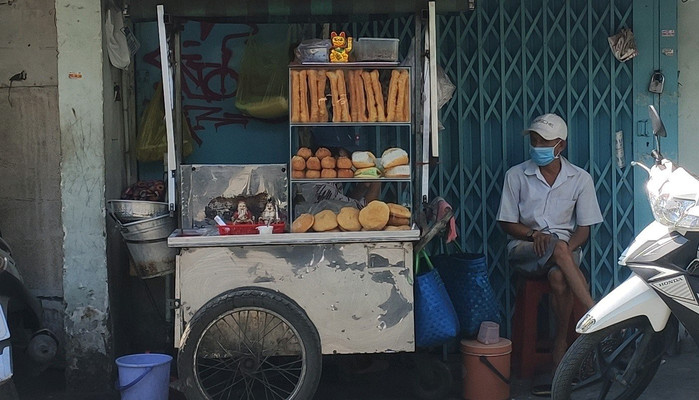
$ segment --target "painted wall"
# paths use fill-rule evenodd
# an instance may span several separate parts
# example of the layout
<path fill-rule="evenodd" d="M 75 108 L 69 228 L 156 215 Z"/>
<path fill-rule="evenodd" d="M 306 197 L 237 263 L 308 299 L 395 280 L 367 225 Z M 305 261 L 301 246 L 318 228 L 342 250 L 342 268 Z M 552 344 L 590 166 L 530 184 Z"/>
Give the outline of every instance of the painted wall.
<path fill-rule="evenodd" d="M 686 1 L 678 0 L 678 21 L 679 101 L 678 120 L 679 130 L 679 163 L 694 173 L 699 173 L 699 158 L 696 154 L 699 149 L 699 114 L 697 110 L 699 102 L 699 24 L 699 1 L 693 0 Z M 675 134 L 673 131 L 668 134 Z"/>
<path fill-rule="evenodd" d="M 279 40 L 285 43 L 288 39 L 287 25 L 214 24 L 199 22 L 186 22 L 182 36 L 183 110 L 196 140 L 193 153 L 184 159 L 184 163 L 204 163 L 208 164 L 229 163 L 286 163 L 288 158 L 288 125 L 285 118 L 280 121 L 268 121 L 255 119 L 244 115 L 235 107 L 235 102 L 246 43 L 251 30 L 279 31 Z M 139 121 L 145 108 L 152 97 L 156 85 L 160 80 L 160 61 L 158 51 L 157 24 L 149 22 L 135 24 L 134 31 L 142 46 L 136 56 L 136 101 L 138 109 Z M 162 178 L 163 162 L 158 162 L 140 163 L 140 178 Z M 282 72 L 286 80 L 288 59 L 284 59 Z M 263 151 L 250 151 L 250 149 L 266 149 Z"/>
<path fill-rule="evenodd" d="M 45 309 L 45 322 L 62 340 L 63 322 L 63 288 L 62 284 L 63 242 L 60 190 L 60 169 L 61 153 L 58 111 L 57 44 L 54 1 L 34 0 L 0 5 L 0 88 L 0 180 L 2 187 L 0 191 L 0 230 L 13 249 L 13 255 L 29 290 L 41 299 Z M 9 82 L 8 78 L 23 71 L 27 74 L 25 80 Z"/>
<path fill-rule="evenodd" d="M 71 389 L 83 392 L 97 392 L 109 387 L 112 382 L 111 372 L 113 368 L 112 341 L 109 319 L 109 301 L 107 275 L 105 209 L 105 122 L 112 120 L 103 115 L 109 108 L 105 106 L 104 96 L 111 96 L 103 68 L 102 4 L 89 0 L 59 0 L 55 2 L 58 51 L 58 100 L 61 137 L 61 196 L 63 228 L 63 277 L 67 365 L 66 370 L 67 385 Z"/>

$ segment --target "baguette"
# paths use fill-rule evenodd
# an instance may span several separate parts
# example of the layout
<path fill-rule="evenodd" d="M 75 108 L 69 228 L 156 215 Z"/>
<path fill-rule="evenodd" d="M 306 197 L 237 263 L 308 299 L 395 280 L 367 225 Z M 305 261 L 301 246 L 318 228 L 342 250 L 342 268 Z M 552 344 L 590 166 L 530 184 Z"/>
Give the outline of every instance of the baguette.
<path fill-rule="evenodd" d="M 395 121 L 409 121 L 409 113 L 405 113 L 406 99 L 409 91 L 408 74 L 408 70 L 404 70 L 399 73 L 397 89 L 397 95 L 395 115 Z"/>
<path fill-rule="evenodd" d="M 370 72 L 362 71 L 361 75 L 364 86 L 366 97 L 366 106 L 368 113 L 367 122 L 376 122 L 378 119 L 376 100 L 372 86 L 372 81 Z"/>
<path fill-rule="evenodd" d="M 362 75 L 362 70 L 355 70 L 356 92 L 357 92 L 359 112 L 359 122 L 368 122 L 367 109 L 366 100 L 363 82 Z"/>
<path fill-rule="evenodd" d="M 306 70 L 301 70 L 299 78 L 300 92 L 300 120 L 302 123 L 309 122 L 308 97 L 307 72 Z"/>
<path fill-rule="evenodd" d="M 339 96 L 339 101 L 341 108 L 341 122 L 351 122 L 351 119 L 349 111 L 349 106 L 347 96 L 347 88 L 345 79 L 345 75 L 343 70 L 337 70 L 338 83 L 337 84 Z"/>
<path fill-rule="evenodd" d="M 327 81 L 326 70 L 318 70 L 316 74 L 317 80 L 317 99 L 319 111 L 319 115 L 318 122 L 327 122 L 328 120 L 327 99 L 325 91 Z"/>
<path fill-rule="evenodd" d="M 370 73 L 371 77 L 372 88 L 374 93 L 377 110 L 377 117 L 379 122 L 386 122 L 386 116 L 384 106 L 384 100 L 381 85 L 379 81 L 379 74 L 378 70 L 375 70 Z"/>
<path fill-rule="evenodd" d="M 317 74 L 315 70 L 309 69 L 311 70 L 307 70 L 307 78 L 310 96 L 310 107 L 309 122 L 318 122 L 319 118 L 319 107 L 317 99 L 319 98 L 317 89 L 318 85 L 317 78 Z"/>
<path fill-rule="evenodd" d="M 386 119 L 388 122 L 392 122 L 396 121 L 396 112 L 398 89 L 398 83 L 400 76 L 399 70 L 392 70 L 389 85 L 389 89 L 386 108 L 387 108 L 387 114 Z"/>
<path fill-rule="evenodd" d="M 299 90 L 300 92 L 299 83 L 299 71 L 295 70 L 291 70 L 292 79 L 291 102 L 291 121 L 296 122 L 300 121 L 300 101 Z"/>
<path fill-rule="evenodd" d="M 350 116 L 352 121 L 359 121 L 359 113 L 358 115 L 359 109 L 358 100 L 356 88 L 357 87 L 356 82 L 356 75 L 354 74 L 354 70 L 350 70 L 348 74 L 348 79 L 350 91 Z"/>
<path fill-rule="evenodd" d="M 336 72 L 331 71 L 327 71 L 326 75 L 330 82 L 332 101 L 331 100 L 333 114 L 332 118 L 332 122 L 342 122 L 342 114 L 341 107 L 339 104 L 338 79 Z"/>

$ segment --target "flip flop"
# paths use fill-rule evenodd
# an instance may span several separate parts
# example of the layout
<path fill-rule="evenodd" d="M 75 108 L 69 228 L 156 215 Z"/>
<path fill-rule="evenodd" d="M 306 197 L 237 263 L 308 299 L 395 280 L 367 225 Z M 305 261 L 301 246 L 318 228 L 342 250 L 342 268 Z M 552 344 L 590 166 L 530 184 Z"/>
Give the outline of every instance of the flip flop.
<path fill-rule="evenodd" d="M 537 396 L 546 397 L 550 397 L 552 388 L 551 384 L 545 384 L 541 385 L 537 385 L 532 388 L 531 393 L 532 395 Z"/>

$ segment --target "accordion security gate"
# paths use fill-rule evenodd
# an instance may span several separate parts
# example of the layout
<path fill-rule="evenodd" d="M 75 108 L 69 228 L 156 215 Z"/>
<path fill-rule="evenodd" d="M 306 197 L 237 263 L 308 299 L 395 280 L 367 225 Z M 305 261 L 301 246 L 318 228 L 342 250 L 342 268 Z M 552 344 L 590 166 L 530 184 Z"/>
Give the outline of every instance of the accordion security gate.
<path fill-rule="evenodd" d="M 590 281 L 593 298 L 599 299 L 626 278 L 628 271 L 616 268 L 618 257 L 648 218 L 648 211 L 637 206 L 646 202 L 640 183 L 645 179 L 635 176 L 629 161 L 647 153 L 648 144 L 634 143 L 634 135 L 644 136 L 634 117 L 646 113 L 645 105 L 658 99 L 636 88 L 645 85 L 645 77 L 633 78 L 633 61 L 622 63 L 615 59 L 606 38 L 625 27 L 634 27 L 633 18 L 638 18 L 636 26 L 658 27 L 652 22 L 659 12 L 661 2 L 650 0 L 620 0 L 605 2 L 539 0 L 521 1 L 479 1 L 474 11 L 438 15 L 437 27 L 439 56 L 438 63 L 457 88 L 451 100 L 441 109 L 440 154 L 430 169 L 430 196 L 442 196 L 455 208 L 461 245 L 468 251 L 486 253 L 490 278 L 506 317 L 512 317 L 516 281 L 506 262 L 506 237 L 495 221 L 505 170 L 527 158 L 528 140 L 520 132 L 536 115 L 552 111 L 564 117 L 569 127 L 567 159 L 591 173 L 605 222 L 593 227 L 590 239 L 585 247 L 582 268 Z M 412 15 L 379 22 L 337 24 L 331 28 L 351 32 L 356 36 L 395 37 L 401 38 L 401 53 L 406 55 L 407 45 L 414 35 Z M 665 98 L 667 113 L 676 117 L 676 98 Z M 658 44 L 644 31 L 642 40 L 656 52 Z M 650 60 L 647 51 L 643 63 L 658 65 L 658 58 Z M 504 332 L 510 333 L 509 318 L 504 318 Z M 626 157 L 617 158 L 619 145 Z M 677 124 L 670 117 L 666 122 Z M 641 10 L 634 13 L 634 5 Z"/>
<path fill-rule="evenodd" d="M 606 38 L 622 28 L 633 26 L 633 0 L 621 0 L 605 2 L 537 0 L 519 1 L 479 1 L 474 11 L 438 15 L 437 27 L 439 56 L 438 63 L 457 88 L 452 98 L 440 111 L 440 120 L 445 129 L 440 132 L 440 156 L 432 165 L 429 179 L 431 196 L 441 195 L 455 208 L 461 244 L 467 251 L 485 253 L 488 261 L 490 279 L 507 317 L 512 317 L 516 281 L 506 262 L 506 237 L 495 221 L 505 172 L 510 167 L 526 159 L 528 139 L 522 136 L 521 131 L 535 116 L 547 112 L 559 113 L 567 121 L 570 135 L 566 155 L 569 160 L 588 171 L 594 180 L 604 222 L 593 227 L 590 239 L 585 247 L 582 267 L 590 281 L 593 297 L 598 299 L 624 280 L 628 272 L 617 268 L 618 257 L 634 236 L 634 199 L 643 197 L 634 191 L 634 173 L 629 163 L 633 156 L 634 113 L 645 112 L 645 108 L 634 109 L 633 61 L 622 63 L 615 59 Z M 414 36 L 412 16 L 379 22 L 355 23 L 333 26 L 351 32 L 356 36 L 400 37 L 403 46 Z M 615 140 L 619 131 L 625 159 L 618 159 Z M 510 335 L 509 318 L 504 318 L 504 331 Z"/>
<path fill-rule="evenodd" d="M 453 98 L 441 111 L 440 157 L 430 174 L 431 195 L 443 195 L 456 209 L 461 240 L 466 249 L 487 254 L 490 278 L 506 316 L 512 317 L 515 282 L 506 260 L 506 237 L 495 221 L 505 172 L 509 167 L 526 159 L 528 139 L 522 136 L 522 129 L 536 116 L 546 112 L 554 112 L 564 117 L 569 127 L 567 159 L 589 171 L 594 181 L 605 222 L 593 227 L 584 252 L 582 267 L 591 283 L 592 296 L 598 299 L 623 280 L 629 272 L 617 268 L 618 257 L 634 236 L 634 199 L 640 195 L 634 192 L 634 174 L 629 164 L 633 151 L 634 84 L 632 62 L 622 63 L 616 60 L 610 50 L 607 38 L 623 27 L 632 27 L 632 0 L 603 2 L 524 1 L 479 2 L 475 12 L 439 16 L 438 28 L 439 63 L 458 89 Z M 619 144 L 627 157 L 616 157 Z M 510 333 L 509 317 L 504 330 Z"/>

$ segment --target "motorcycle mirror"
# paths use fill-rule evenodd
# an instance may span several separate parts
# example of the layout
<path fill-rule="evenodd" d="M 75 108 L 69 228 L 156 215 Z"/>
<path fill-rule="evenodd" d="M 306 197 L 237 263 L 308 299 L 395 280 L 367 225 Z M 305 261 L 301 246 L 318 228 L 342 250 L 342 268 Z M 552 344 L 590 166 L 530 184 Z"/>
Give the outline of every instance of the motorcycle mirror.
<path fill-rule="evenodd" d="M 654 135 L 662 137 L 666 137 L 667 135 L 666 130 L 662 121 L 660 118 L 659 114 L 653 105 L 649 105 L 649 110 L 648 110 L 652 125 L 653 133 Z"/>

